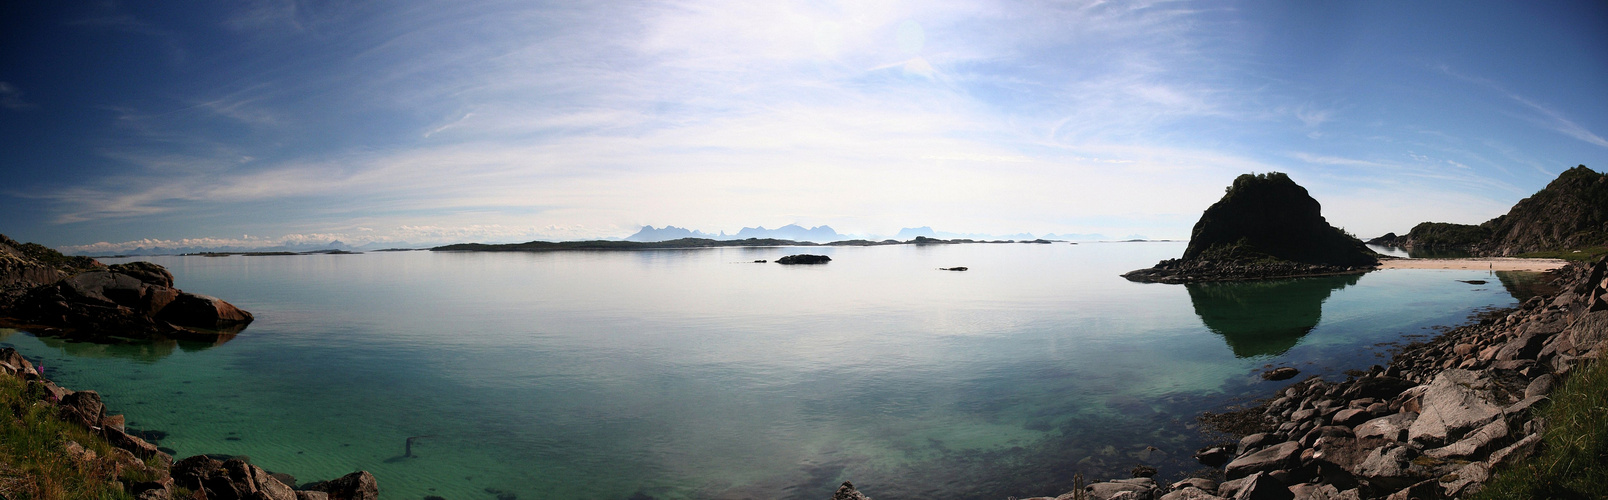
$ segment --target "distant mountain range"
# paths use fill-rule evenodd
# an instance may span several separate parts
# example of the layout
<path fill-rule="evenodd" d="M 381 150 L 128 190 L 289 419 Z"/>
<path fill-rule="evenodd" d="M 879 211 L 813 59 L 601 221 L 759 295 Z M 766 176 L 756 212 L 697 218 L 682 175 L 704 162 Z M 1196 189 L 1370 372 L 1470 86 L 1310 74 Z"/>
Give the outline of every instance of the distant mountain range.
<path fill-rule="evenodd" d="M 920 237 L 943 239 L 1006 240 L 1026 240 L 1041 239 L 1075 241 L 1107 241 L 1115 239 L 1099 233 L 1085 234 L 1080 233 L 1035 235 L 1030 233 L 998 235 L 974 233 L 957 233 L 937 231 L 929 226 L 903 228 L 893 236 L 861 235 L 842 234 L 825 225 L 809 228 L 805 228 L 796 224 L 790 224 L 774 229 L 762 227 L 745 227 L 733 236 L 723 232 L 711 233 L 673 226 L 658 228 L 650 225 L 642 227 L 638 232 L 623 240 L 637 242 L 652 242 L 667 241 L 685 238 L 701 238 L 717 240 L 729 240 L 755 238 L 762 239 L 776 239 L 824 243 L 856 239 L 873 240 L 891 239 L 905 241 Z M 1147 239 L 1142 235 L 1128 235 L 1122 240 Z"/>

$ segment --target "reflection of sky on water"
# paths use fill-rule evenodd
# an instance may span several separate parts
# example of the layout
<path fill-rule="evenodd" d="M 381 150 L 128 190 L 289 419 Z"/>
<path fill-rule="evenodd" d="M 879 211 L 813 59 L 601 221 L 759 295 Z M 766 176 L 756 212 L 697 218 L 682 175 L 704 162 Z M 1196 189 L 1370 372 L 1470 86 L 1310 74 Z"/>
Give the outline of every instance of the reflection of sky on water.
<path fill-rule="evenodd" d="M 1292 294 L 1309 310 L 1296 321 L 1308 332 L 1272 352 L 1241 358 L 1218 320 L 1202 321 L 1200 297 L 1187 286 L 1132 284 L 1117 275 L 1181 253 L 1182 243 L 1072 245 L 996 245 L 513 254 L 420 252 L 285 257 L 161 258 L 185 289 L 226 298 L 257 315 L 258 321 L 228 344 L 200 351 L 150 345 L 150 355 L 90 357 L 95 351 L 18 334 L 4 340 L 51 364 L 68 387 L 94 387 L 140 428 L 168 431 L 161 445 L 186 453 L 236 453 L 304 479 L 329 478 L 360 467 L 377 473 L 388 496 L 478 498 L 490 487 L 528 498 L 627 498 L 639 491 L 657 498 L 824 498 L 840 480 L 853 479 L 879 498 L 998 498 L 1065 493 L 1073 471 L 1093 477 L 1124 474 L 1144 457 L 1170 475 L 1196 468 L 1187 455 L 1203 442 L 1190 428 L 1195 414 L 1231 399 L 1272 389 L 1253 375 L 1266 362 L 1289 363 L 1318 375 L 1369 364 L 1366 346 L 1459 318 L 1474 306 L 1510 302 L 1499 287 L 1471 287 L 1450 278 L 1470 276 L 1405 270 L 1374 273 Z M 751 263 L 801 252 L 831 254 L 835 261 L 822 267 Z M 399 459 L 406 437 L 421 435 L 414 459 Z M 1235 304 L 1234 308 L 1279 312 L 1279 307 Z M 972 268 L 963 273 L 936 270 L 959 265 Z"/>

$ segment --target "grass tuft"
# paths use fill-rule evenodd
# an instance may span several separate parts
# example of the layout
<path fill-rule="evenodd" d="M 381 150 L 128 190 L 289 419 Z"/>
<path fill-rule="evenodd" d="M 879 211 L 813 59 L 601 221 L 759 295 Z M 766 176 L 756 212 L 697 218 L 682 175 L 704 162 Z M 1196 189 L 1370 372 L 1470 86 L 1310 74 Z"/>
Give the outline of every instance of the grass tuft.
<path fill-rule="evenodd" d="M 1539 413 L 1548 424 L 1543 436 L 1541 451 L 1536 457 L 1500 468 L 1473 499 L 1573 499 L 1600 498 L 1608 488 L 1608 415 L 1608 364 L 1600 358 L 1575 371 L 1562 386 L 1551 395 L 1551 403 Z"/>
<path fill-rule="evenodd" d="M 104 440 L 85 429 L 57 417 L 55 407 L 41 401 L 40 394 L 30 394 L 24 382 L 16 378 L 0 376 L 0 496 L 9 499 L 130 499 L 116 478 L 120 467 L 113 455 L 113 448 Z M 93 458 L 87 453 L 75 455 L 67 451 L 74 443 L 94 454 Z"/>

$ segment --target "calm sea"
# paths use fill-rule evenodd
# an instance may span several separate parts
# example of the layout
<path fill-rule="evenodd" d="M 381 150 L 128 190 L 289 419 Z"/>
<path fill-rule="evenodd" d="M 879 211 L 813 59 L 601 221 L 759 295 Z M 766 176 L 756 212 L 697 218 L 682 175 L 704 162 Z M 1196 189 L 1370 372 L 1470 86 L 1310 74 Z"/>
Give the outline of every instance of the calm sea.
<path fill-rule="evenodd" d="M 1351 277 L 1192 286 L 1129 283 L 1117 275 L 1183 253 L 1183 243 L 1023 244 L 531 253 L 400 253 L 251 257 L 156 257 L 187 291 L 220 296 L 256 314 L 256 323 L 222 344 L 155 343 L 89 344 L 0 329 L 0 341 L 44 362 L 51 376 L 68 387 L 100 390 L 111 408 L 179 457 L 205 453 L 250 456 L 251 463 L 310 482 L 364 469 L 378 476 L 385 499 L 539 499 L 828 498 L 837 483 L 850 479 L 878 500 L 1053 495 L 1070 490 L 1074 472 L 1096 479 L 1125 476 L 1135 464 L 1151 464 L 1172 478 L 1199 468 L 1189 454 L 1209 441 L 1195 427 L 1197 413 L 1270 393 L 1277 386 L 1256 376 L 1267 365 L 1288 365 L 1329 377 L 1382 362 L 1390 343 L 1434 333 L 1429 327 L 1460 322 L 1476 309 L 1515 303 L 1496 275 L 1467 271 L 1392 270 Z M 794 253 L 828 253 L 834 261 L 817 267 L 758 263 Z"/>

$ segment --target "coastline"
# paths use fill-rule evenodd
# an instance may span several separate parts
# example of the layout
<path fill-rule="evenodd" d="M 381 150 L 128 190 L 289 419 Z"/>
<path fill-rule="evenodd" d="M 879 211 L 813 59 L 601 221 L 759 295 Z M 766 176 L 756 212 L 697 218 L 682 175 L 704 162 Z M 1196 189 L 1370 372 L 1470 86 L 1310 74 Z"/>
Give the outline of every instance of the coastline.
<path fill-rule="evenodd" d="M 1486 312 L 1431 339 L 1403 346 L 1386 365 L 1351 373 L 1344 381 L 1329 381 L 1313 376 L 1285 387 L 1253 406 L 1222 415 L 1204 414 L 1201 422 L 1240 440 L 1199 450 L 1194 457 L 1213 472 L 1163 485 L 1136 468 L 1135 477 L 1095 483 L 1056 497 L 1035 497 L 1024 500 L 1144 498 L 1162 499 L 1277 498 L 1285 499 L 1458 498 L 1476 493 L 1499 469 L 1536 454 L 1548 423 L 1535 411 L 1550 402 L 1548 396 L 1578 365 L 1605 357 L 1608 344 L 1608 258 L 1592 264 L 1561 265 L 1550 270 L 1558 275 L 1559 292 L 1531 298 L 1516 307 Z M 1552 264 L 1530 259 L 1445 259 L 1422 265 L 1455 266 L 1502 263 L 1527 270 Z M 1475 267 L 1414 267 L 1418 269 L 1479 269 Z"/>

